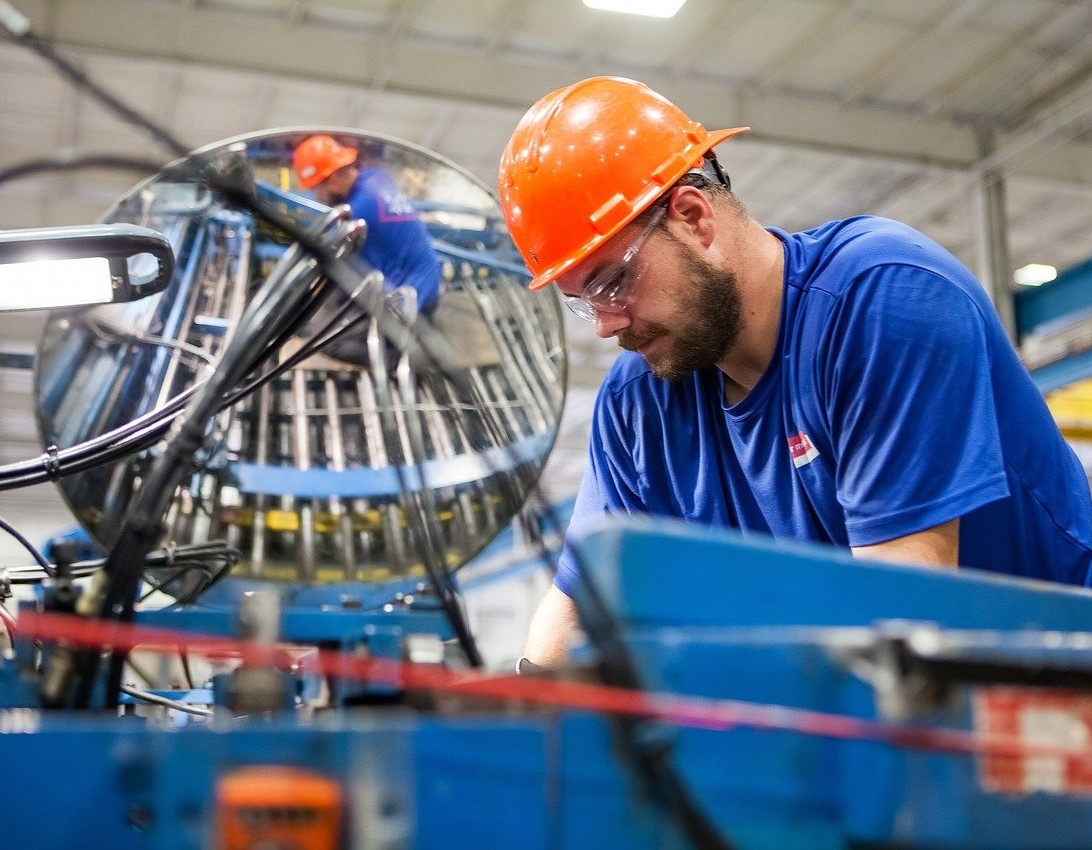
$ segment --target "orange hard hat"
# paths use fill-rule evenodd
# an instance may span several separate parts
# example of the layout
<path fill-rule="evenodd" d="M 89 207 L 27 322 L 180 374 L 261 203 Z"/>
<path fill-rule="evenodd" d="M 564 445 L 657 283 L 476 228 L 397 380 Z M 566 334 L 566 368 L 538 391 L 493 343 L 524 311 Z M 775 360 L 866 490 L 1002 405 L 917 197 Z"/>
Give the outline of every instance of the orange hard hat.
<path fill-rule="evenodd" d="M 357 158 L 357 151 L 350 147 L 342 145 L 329 135 L 320 134 L 308 137 L 296 147 L 293 156 L 293 165 L 300 188 L 311 189 L 339 169 L 355 162 Z"/>
<path fill-rule="evenodd" d="M 540 99 L 520 120 L 501 158 L 498 191 L 509 232 L 532 274 L 531 290 L 546 286 L 618 232 L 690 170 L 700 164 L 705 153 L 729 137 L 750 129 L 745 127 L 710 132 L 644 83 L 618 77 L 593 77 L 557 90 Z"/>

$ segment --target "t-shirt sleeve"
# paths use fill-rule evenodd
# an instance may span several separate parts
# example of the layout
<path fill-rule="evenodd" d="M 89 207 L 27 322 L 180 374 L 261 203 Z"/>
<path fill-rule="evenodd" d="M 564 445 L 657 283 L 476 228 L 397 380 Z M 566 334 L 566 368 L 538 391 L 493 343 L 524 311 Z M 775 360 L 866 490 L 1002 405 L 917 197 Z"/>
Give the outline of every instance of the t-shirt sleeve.
<path fill-rule="evenodd" d="M 367 181 L 363 181 L 350 196 L 347 203 L 354 218 L 364 220 L 369 227 L 373 227 L 380 221 L 380 213 L 379 198 Z"/>
<path fill-rule="evenodd" d="M 554 583 L 561 591 L 571 596 L 580 580 L 580 565 L 571 541 L 595 523 L 597 518 L 613 512 L 641 512 L 646 509 L 638 493 L 637 472 L 632 453 L 622 438 L 627 431 L 625 416 L 618 397 L 604 386 L 600 391 L 594 407 L 589 444 L 589 458 L 574 505 L 555 576 Z"/>
<path fill-rule="evenodd" d="M 888 265 L 871 269 L 848 289 L 830 327 L 824 372 L 829 388 L 826 407 L 838 459 L 836 479 L 838 498 L 844 510 L 850 546 L 863 546 L 890 540 L 947 522 L 1008 494 L 998 431 L 985 315 L 967 292 L 935 272 L 908 265 Z"/>
<path fill-rule="evenodd" d="M 388 174 L 378 169 L 365 169 L 348 202 L 353 216 L 367 222 L 368 231 L 360 248 L 360 255 L 365 262 L 383 273 L 388 287 L 411 286 L 417 294 L 418 308 L 423 314 L 432 314 L 440 298 L 441 278 L 439 259 L 432 247 L 427 230 L 418 217 L 412 202 L 397 186 Z"/>

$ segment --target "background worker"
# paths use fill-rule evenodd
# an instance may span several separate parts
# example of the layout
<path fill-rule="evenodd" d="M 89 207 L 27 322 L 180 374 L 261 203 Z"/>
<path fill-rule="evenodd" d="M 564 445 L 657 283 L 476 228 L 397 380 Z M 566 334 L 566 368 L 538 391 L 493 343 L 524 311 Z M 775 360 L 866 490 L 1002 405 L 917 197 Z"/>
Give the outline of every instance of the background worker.
<path fill-rule="evenodd" d="M 439 261 L 432 247 L 427 230 L 418 217 L 410 199 L 401 191 L 387 172 L 376 163 L 360 158 L 356 149 L 342 144 L 329 135 L 319 134 L 308 137 L 297 146 L 293 155 L 293 165 L 299 186 L 312 192 L 319 201 L 328 205 L 348 204 L 353 217 L 367 222 L 367 233 L 359 253 L 366 263 L 383 274 L 389 288 L 409 286 L 417 293 L 418 311 L 428 316 L 435 308 L 441 292 L 441 274 Z"/>
<path fill-rule="evenodd" d="M 762 226 L 745 211 L 711 149 L 746 128 L 709 132 L 663 97 L 636 81 L 600 76 L 559 89 L 537 102 L 520 121 L 502 157 L 498 186 L 509 231 L 534 277 L 533 290 L 556 283 L 568 305 L 623 349 L 599 390 L 592 423 L 589 465 L 578 494 L 569 537 L 605 513 L 651 513 L 793 540 L 834 544 L 866 558 L 939 567 L 964 566 L 1085 586 L 1092 563 L 1092 499 L 1085 474 L 1015 352 L 981 286 L 955 258 L 921 233 L 891 220 L 861 215 L 796 234 Z M 568 541 L 553 586 L 533 618 L 524 653 L 531 662 L 548 665 L 562 660 L 578 620 L 571 596 L 581 577 Z"/>

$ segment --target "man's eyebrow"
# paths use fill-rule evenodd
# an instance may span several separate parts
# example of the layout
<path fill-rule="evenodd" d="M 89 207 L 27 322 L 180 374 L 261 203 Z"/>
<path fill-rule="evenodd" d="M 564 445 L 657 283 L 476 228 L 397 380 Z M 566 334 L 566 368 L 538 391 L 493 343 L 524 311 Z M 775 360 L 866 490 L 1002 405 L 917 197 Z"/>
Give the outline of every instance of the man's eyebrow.
<path fill-rule="evenodd" d="M 580 289 L 582 294 L 592 282 L 600 279 L 603 275 L 611 270 L 614 266 L 619 265 L 618 259 L 606 260 L 601 259 L 597 261 L 589 257 L 589 262 L 594 263 L 591 268 L 590 272 L 585 276 Z M 615 278 L 617 274 L 612 274 L 611 279 Z M 623 267 L 620 271 L 624 271 Z"/>
<path fill-rule="evenodd" d="M 579 287 L 575 287 L 575 279 L 571 280 L 565 280 L 565 274 L 557 281 L 559 290 L 568 297 L 577 297 L 584 292 L 588 284 L 593 280 L 604 266 L 600 265 L 592 269 L 589 274 L 584 275 Z M 566 288 L 577 293 L 575 296 L 565 290 Z"/>

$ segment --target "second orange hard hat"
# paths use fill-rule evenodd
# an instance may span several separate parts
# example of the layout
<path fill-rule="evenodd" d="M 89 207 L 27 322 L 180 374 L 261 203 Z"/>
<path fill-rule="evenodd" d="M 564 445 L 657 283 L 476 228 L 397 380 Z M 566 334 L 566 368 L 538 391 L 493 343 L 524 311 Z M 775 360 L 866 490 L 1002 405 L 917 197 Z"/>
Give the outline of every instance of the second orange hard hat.
<path fill-rule="evenodd" d="M 558 89 L 539 100 L 520 120 L 501 158 L 498 186 L 503 213 L 511 236 L 533 276 L 532 290 L 548 285 L 629 223 L 702 159 L 705 153 L 726 139 L 750 128 L 744 127 L 710 132 L 644 83 L 618 77 L 595 77 Z"/>
<path fill-rule="evenodd" d="M 293 166 L 300 188 L 311 189 L 341 168 L 354 163 L 357 158 L 357 151 L 350 147 L 342 145 L 329 135 L 319 134 L 308 137 L 295 148 L 293 155 Z"/>

